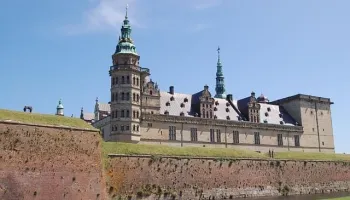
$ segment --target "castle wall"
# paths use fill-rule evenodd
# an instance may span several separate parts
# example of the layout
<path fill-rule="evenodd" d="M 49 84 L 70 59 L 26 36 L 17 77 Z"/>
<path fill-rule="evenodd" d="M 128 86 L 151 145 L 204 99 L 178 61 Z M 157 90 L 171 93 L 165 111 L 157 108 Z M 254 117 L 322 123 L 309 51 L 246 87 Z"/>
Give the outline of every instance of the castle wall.
<path fill-rule="evenodd" d="M 342 191 L 348 191 L 350 188 L 350 173 L 349 169 L 350 163 L 342 162 L 306 161 L 284 160 L 227 160 L 200 158 L 160 157 L 130 156 L 111 156 L 109 159 L 108 173 L 110 195 L 123 198 L 134 199 L 220 199 L 229 199 L 260 196 L 272 196 L 305 194 L 324 193 Z"/>
<path fill-rule="evenodd" d="M 300 146 L 295 146 L 294 136 L 297 135 L 302 136 L 303 132 L 301 127 L 291 127 L 280 125 L 261 124 L 245 122 L 236 122 L 221 120 L 205 120 L 198 118 L 188 118 L 160 115 L 144 115 L 141 125 L 141 143 L 154 144 L 161 144 L 175 146 L 185 146 L 208 147 L 214 148 L 218 147 L 223 148 L 239 148 L 252 150 L 256 151 L 267 152 L 270 150 L 279 151 L 295 151 L 318 152 L 318 146 L 313 145 L 313 143 L 302 142 L 303 136 L 300 140 Z M 176 126 L 176 140 L 170 140 L 169 131 L 169 126 Z M 191 128 L 197 128 L 197 141 L 191 141 Z M 257 131 L 260 135 L 260 145 L 255 145 L 254 134 Z M 323 152 L 334 152 L 334 148 L 331 146 L 329 147 L 321 147 Z M 239 134 L 239 144 L 234 143 L 234 134 L 237 130 Z M 278 145 L 278 134 L 282 134 L 283 146 Z M 214 129 L 214 143 L 210 137 L 210 129 Z M 220 130 L 221 134 L 220 133 L 221 142 L 217 142 L 217 130 Z"/>
<path fill-rule="evenodd" d="M 0 122 L 0 199 L 4 200 L 21 199 L 31 200 L 64 199 L 87 199 L 102 200 L 106 199 L 105 188 L 105 181 L 102 174 L 101 147 L 101 138 L 98 131 L 59 128 L 44 126 L 34 126 L 12 123 L 8 123 Z"/>

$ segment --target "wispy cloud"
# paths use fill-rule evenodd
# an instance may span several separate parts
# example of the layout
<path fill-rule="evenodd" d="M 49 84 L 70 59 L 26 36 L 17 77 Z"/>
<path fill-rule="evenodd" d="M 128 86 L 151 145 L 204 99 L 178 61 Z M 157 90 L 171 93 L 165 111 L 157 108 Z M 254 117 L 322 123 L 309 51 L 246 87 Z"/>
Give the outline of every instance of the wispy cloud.
<path fill-rule="evenodd" d="M 197 23 L 199 24 L 196 24 L 192 27 L 191 31 L 194 32 L 199 32 L 209 28 L 211 27 L 207 24 L 201 23 Z"/>
<path fill-rule="evenodd" d="M 121 23 L 124 19 L 126 10 L 127 3 L 131 9 L 128 10 L 128 16 L 133 26 L 139 26 L 139 25 L 133 14 L 137 13 L 136 8 L 136 4 L 135 0 L 89 0 L 91 7 L 82 14 L 82 18 L 80 23 L 76 24 L 68 24 L 61 28 L 64 33 L 72 35 L 92 32 L 97 32 L 110 30 L 114 30 L 120 27 Z"/>
<path fill-rule="evenodd" d="M 194 8 L 197 10 L 202 10 L 214 7 L 220 5 L 222 2 L 222 0 L 194 0 Z"/>

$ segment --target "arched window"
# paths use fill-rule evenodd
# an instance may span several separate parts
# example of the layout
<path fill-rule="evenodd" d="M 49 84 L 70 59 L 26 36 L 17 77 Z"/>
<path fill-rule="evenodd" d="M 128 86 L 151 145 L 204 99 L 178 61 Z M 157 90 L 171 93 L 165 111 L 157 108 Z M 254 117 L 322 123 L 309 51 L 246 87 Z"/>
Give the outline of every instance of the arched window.
<path fill-rule="evenodd" d="M 205 110 L 202 110 L 202 112 L 201 117 L 204 118 L 205 118 Z"/>
<path fill-rule="evenodd" d="M 136 118 L 136 111 L 134 109 L 133 114 L 133 118 Z"/>
<path fill-rule="evenodd" d="M 210 118 L 214 117 L 211 115 L 213 114 L 211 110 L 210 111 Z"/>
<path fill-rule="evenodd" d="M 139 131 L 139 125 L 137 125 L 136 130 Z"/>
<path fill-rule="evenodd" d="M 139 102 L 139 94 L 137 94 L 137 102 Z"/>
<path fill-rule="evenodd" d="M 122 99 L 120 100 L 125 100 L 124 92 L 120 93 L 122 94 Z"/>
<path fill-rule="evenodd" d="M 130 92 L 126 93 L 126 100 L 129 101 L 130 99 L 130 93 L 128 93 Z"/>
<path fill-rule="evenodd" d="M 139 118 L 139 112 L 138 110 L 136 114 L 137 118 Z"/>
<path fill-rule="evenodd" d="M 139 86 L 139 78 L 136 78 L 136 85 Z"/>
<path fill-rule="evenodd" d="M 206 114 L 206 118 L 209 118 L 209 112 L 207 110 Z"/>
<path fill-rule="evenodd" d="M 125 84 L 125 80 L 123 75 L 122 78 L 122 84 Z"/>
<path fill-rule="evenodd" d="M 133 85 L 135 85 L 136 84 L 135 77 L 133 77 Z"/>
<path fill-rule="evenodd" d="M 136 101 L 136 96 L 134 92 L 133 95 L 133 101 Z"/>
<path fill-rule="evenodd" d="M 134 124 L 133 126 L 133 131 L 137 130 L 136 129 L 136 126 Z"/>
<path fill-rule="evenodd" d="M 128 85 L 130 83 L 129 76 L 127 76 L 126 81 Z"/>
<path fill-rule="evenodd" d="M 129 110 L 126 110 L 126 118 L 129 118 Z"/>
<path fill-rule="evenodd" d="M 120 117 L 125 117 L 124 112 L 124 111 L 123 109 Z"/>

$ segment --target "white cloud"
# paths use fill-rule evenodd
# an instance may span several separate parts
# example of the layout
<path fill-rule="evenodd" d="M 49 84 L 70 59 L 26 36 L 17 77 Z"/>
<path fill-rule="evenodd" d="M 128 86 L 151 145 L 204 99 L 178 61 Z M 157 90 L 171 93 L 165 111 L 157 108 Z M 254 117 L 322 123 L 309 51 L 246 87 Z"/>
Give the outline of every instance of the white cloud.
<path fill-rule="evenodd" d="M 139 26 L 136 19 L 134 17 L 133 13 L 137 13 L 136 9 L 135 0 L 89 0 L 89 3 L 92 5 L 90 9 L 86 10 L 82 15 L 82 19 L 81 23 L 75 24 L 70 24 L 63 27 L 62 30 L 67 34 L 78 34 L 92 32 L 114 30 L 118 29 L 121 25 L 121 24 L 125 17 L 126 9 L 126 5 L 129 5 L 128 13 L 128 17 L 132 24 L 132 26 Z"/>
<path fill-rule="evenodd" d="M 222 0 L 194 0 L 194 8 L 197 10 L 202 10 L 214 7 L 220 5 L 222 2 Z"/>

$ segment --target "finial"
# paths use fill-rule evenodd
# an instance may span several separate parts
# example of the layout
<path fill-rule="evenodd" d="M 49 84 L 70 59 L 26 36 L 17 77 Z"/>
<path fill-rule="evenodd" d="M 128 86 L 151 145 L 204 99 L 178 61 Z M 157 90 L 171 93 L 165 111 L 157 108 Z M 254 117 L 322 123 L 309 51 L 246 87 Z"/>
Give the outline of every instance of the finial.
<path fill-rule="evenodd" d="M 128 7 L 129 7 L 127 3 L 126 5 L 126 12 L 125 19 L 129 18 L 128 17 Z"/>
<path fill-rule="evenodd" d="M 218 45 L 218 50 L 217 48 L 218 54 L 218 60 L 220 60 L 220 47 Z"/>
<path fill-rule="evenodd" d="M 98 97 L 96 97 L 96 103 L 98 103 Z"/>

